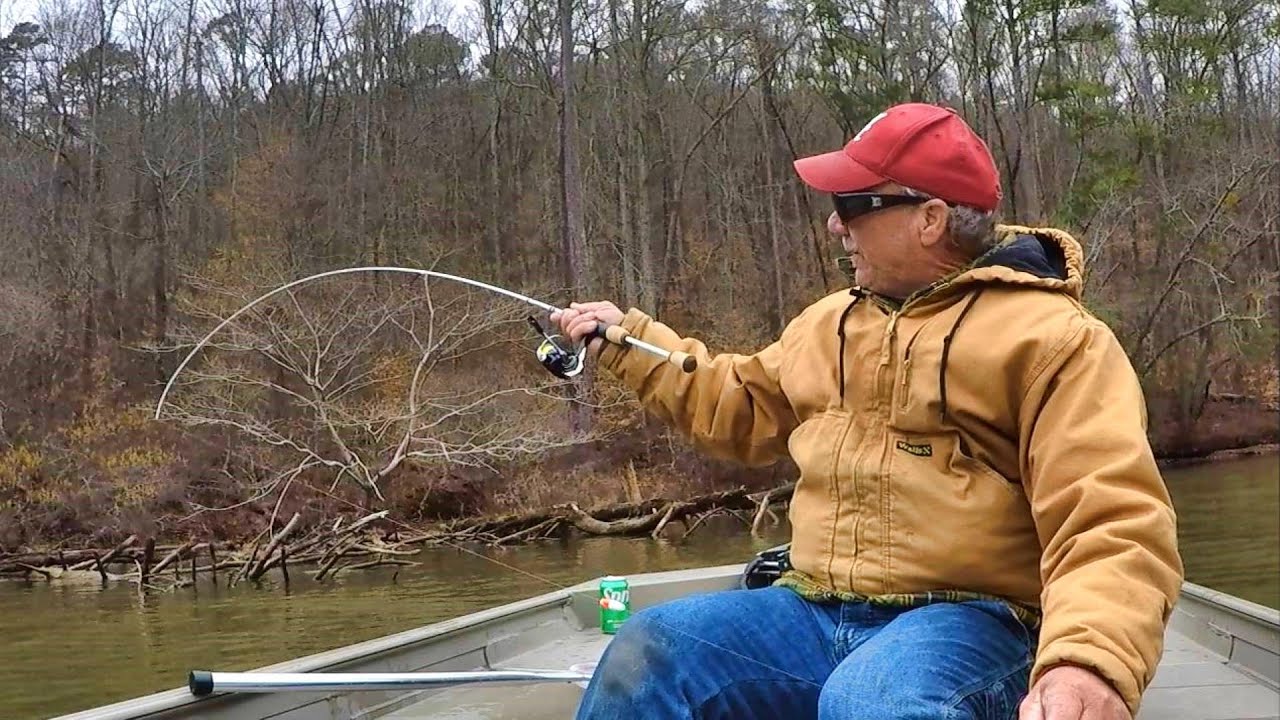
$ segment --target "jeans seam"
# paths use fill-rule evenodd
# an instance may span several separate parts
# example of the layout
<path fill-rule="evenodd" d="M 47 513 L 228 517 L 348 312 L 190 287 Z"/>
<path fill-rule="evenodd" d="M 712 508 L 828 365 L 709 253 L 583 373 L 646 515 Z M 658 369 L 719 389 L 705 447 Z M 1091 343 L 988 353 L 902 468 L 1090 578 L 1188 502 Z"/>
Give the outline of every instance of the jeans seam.
<path fill-rule="evenodd" d="M 845 624 L 845 604 L 842 602 L 836 605 L 838 618 L 832 636 L 832 640 L 828 653 L 828 660 L 832 663 L 833 667 L 838 666 L 843 657 L 847 655 L 846 648 L 847 643 L 843 632 Z"/>
<path fill-rule="evenodd" d="M 994 603 L 1000 606 L 1003 611 L 1007 613 L 1019 630 L 1021 638 L 1026 649 L 1025 656 L 1025 662 L 1029 665 L 1032 663 L 1038 646 L 1038 633 L 1033 638 L 1033 629 L 1028 627 L 1018 616 L 1016 612 L 1004 602 L 994 601 L 979 601 L 987 603 Z"/>
<path fill-rule="evenodd" d="M 723 646 L 718 643 L 705 639 L 657 619 L 650 618 L 650 622 L 675 634 L 686 637 L 720 651 L 751 663 L 777 674 L 782 675 L 784 681 L 806 683 L 821 688 L 822 684 L 800 676 L 785 669 L 777 667 L 768 663 Z"/>
<path fill-rule="evenodd" d="M 793 679 L 748 678 L 750 679 L 737 679 L 728 684 L 721 687 L 714 693 L 699 703 L 696 708 L 691 709 L 691 717 L 697 720 L 703 717 L 707 704 L 720 697 L 730 690 L 740 685 L 751 683 L 786 683 L 793 684 L 800 683 L 815 684 L 808 681 Z M 822 685 L 816 685 L 821 690 Z"/>
<path fill-rule="evenodd" d="M 1028 653 L 1032 653 L 1034 648 L 1038 643 L 1034 641 L 1031 636 L 1032 632 L 1018 616 L 1014 610 L 1006 604 L 1002 604 L 1003 609 L 1011 616 L 1013 620 L 1022 632 L 1022 636 L 1028 649 Z"/>
<path fill-rule="evenodd" d="M 1008 672 L 997 677 L 972 684 L 955 692 L 945 703 L 947 720 L 953 720 L 956 716 L 956 711 L 960 704 L 982 691 L 990 689 L 1004 683 L 1010 678 L 1029 669 L 1031 663 L 1029 659 L 1025 659 Z"/>

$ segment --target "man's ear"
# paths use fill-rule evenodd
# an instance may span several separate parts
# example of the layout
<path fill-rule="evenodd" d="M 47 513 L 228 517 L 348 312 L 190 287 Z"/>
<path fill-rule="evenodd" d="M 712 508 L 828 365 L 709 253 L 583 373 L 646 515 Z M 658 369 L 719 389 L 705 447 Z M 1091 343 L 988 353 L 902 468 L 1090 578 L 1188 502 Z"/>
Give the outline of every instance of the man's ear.
<path fill-rule="evenodd" d="M 918 228 L 922 245 L 931 247 L 946 237 L 946 228 L 949 209 L 944 201 L 937 199 L 931 199 L 921 205 L 918 209 L 917 218 L 919 223 Z"/>

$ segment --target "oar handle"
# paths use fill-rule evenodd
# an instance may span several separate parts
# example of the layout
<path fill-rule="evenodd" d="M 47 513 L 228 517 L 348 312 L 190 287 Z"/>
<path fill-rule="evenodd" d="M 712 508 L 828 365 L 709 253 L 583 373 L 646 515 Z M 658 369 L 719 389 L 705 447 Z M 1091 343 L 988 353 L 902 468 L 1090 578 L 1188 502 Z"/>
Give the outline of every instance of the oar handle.
<path fill-rule="evenodd" d="M 598 322 L 595 335 L 603 338 L 612 343 L 623 346 L 632 346 L 651 353 L 687 373 L 692 373 L 697 367 L 697 359 L 684 351 L 669 351 L 637 339 L 628 331 L 620 325 L 605 325 Z"/>
<path fill-rule="evenodd" d="M 188 688 L 192 695 L 201 697 L 216 693 L 268 693 L 288 691 L 341 692 L 376 690 L 403 690 L 426 689 L 474 683 L 514 684 L 555 682 L 560 683 L 583 683 L 591 681 L 592 673 L 529 669 L 525 670 L 443 671 L 435 672 L 379 673 L 280 673 L 191 671 L 188 676 Z"/>

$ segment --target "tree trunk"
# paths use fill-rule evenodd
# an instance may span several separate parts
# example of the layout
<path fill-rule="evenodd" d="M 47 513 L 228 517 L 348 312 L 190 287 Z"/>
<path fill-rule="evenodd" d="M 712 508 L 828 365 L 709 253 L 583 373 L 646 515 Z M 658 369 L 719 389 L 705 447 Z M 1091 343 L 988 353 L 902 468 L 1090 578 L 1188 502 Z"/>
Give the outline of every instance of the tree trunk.
<path fill-rule="evenodd" d="M 575 94 L 575 74 L 573 40 L 573 0 L 558 0 L 560 20 L 560 89 L 561 95 L 559 124 L 561 209 L 562 219 L 561 237 L 566 269 L 566 286 L 578 293 L 592 294 L 590 260 L 583 225 L 582 190 L 579 172 Z M 578 437 L 589 435 L 593 428 L 591 406 L 585 402 L 574 402 L 570 407 L 570 420 L 571 432 Z M 575 401 L 587 399 L 595 368 L 588 364 L 582 383 L 571 385 Z"/>

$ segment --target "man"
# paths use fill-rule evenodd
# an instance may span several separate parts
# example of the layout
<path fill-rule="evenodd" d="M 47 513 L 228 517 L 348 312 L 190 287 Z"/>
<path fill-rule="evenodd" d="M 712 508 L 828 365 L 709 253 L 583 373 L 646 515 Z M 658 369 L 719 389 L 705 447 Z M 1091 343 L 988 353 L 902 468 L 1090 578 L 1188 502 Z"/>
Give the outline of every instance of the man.
<path fill-rule="evenodd" d="M 751 464 L 771 463 L 789 452 L 801 474 L 790 509 L 793 569 L 770 588 L 697 595 L 638 612 L 612 641 L 581 703 L 578 717 L 809 718 L 1011 718 L 1026 720 L 1116 720 L 1133 715 L 1161 657 L 1164 630 L 1183 577 L 1173 510 L 1146 439 L 1144 402 L 1135 373 L 1111 331 L 1080 305 L 1083 271 L 1081 246 L 1064 231 L 993 225 L 1002 191 L 989 149 L 952 110 L 907 103 L 878 115 L 841 150 L 796 161 L 796 171 L 808 186 L 833 196 L 836 210 L 828 221 L 855 265 L 855 286 L 813 303 L 789 324 L 778 341 L 754 355 L 710 354 L 635 308 L 626 314 L 606 301 L 576 304 L 552 317 L 574 341 L 589 336 L 599 323 L 619 323 L 643 340 L 696 355 L 700 368 L 685 375 L 650 356 L 593 341 L 600 363 L 636 390 L 643 405 L 710 452 Z"/>

